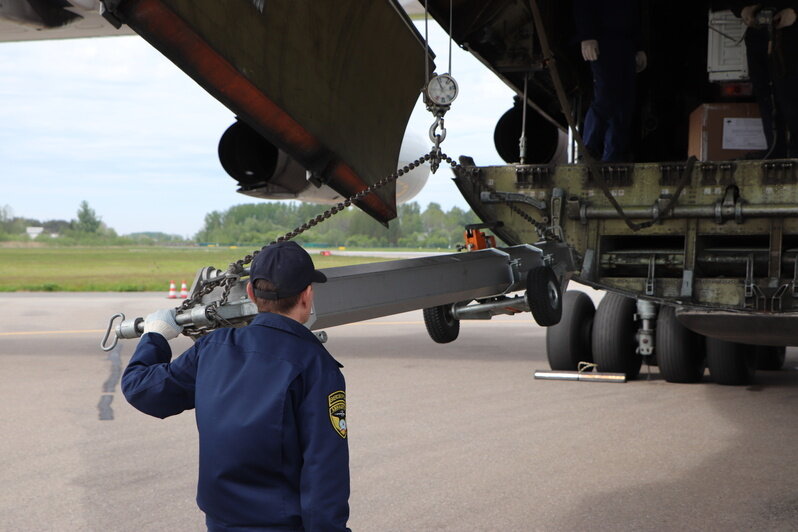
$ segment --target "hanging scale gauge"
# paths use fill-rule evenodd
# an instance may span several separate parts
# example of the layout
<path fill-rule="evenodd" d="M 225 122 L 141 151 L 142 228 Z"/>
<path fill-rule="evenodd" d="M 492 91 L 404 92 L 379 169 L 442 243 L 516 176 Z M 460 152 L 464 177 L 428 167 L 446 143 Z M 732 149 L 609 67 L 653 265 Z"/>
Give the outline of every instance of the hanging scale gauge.
<path fill-rule="evenodd" d="M 443 107 L 448 107 L 454 101 L 457 96 L 459 91 L 457 83 L 453 77 L 449 74 L 440 74 L 435 76 L 430 79 L 425 90 L 425 94 L 427 99 L 428 104 Z"/>

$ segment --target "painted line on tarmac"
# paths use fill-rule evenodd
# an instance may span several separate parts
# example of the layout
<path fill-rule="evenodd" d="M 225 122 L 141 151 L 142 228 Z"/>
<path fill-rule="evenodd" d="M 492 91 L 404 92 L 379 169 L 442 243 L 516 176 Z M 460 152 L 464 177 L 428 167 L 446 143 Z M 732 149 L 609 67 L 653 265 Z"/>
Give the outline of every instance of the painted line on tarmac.
<path fill-rule="evenodd" d="M 340 327 L 365 326 L 401 325 L 424 325 L 424 321 L 371 321 L 367 322 L 358 322 L 340 325 Z M 526 326 L 531 322 L 511 321 L 474 320 L 461 320 L 461 323 L 466 322 L 470 325 L 478 323 L 483 325 L 488 324 L 492 326 L 499 325 L 507 325 Z"/>
<path fill-rule="evenodd" d="M 13 332 L 0 332 L 0 337 L 7 336 L 14 336 L 37 335 L 48 335 L 71 334 L 89 334 L 104 333 L 105 331 L 103 328 L 98 330 L 76 330 L 54 331 L 35 331 Z"/>

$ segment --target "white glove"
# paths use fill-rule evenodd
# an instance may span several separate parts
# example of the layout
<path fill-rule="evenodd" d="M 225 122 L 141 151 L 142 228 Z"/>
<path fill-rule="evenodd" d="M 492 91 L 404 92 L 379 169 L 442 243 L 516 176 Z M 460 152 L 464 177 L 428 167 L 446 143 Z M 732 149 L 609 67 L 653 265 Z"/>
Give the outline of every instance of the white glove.
<path fill-rule="evenodd" d="M 145 318 L 144 325 L 144 333 L 156 333 L 160 334 L 167 340 L 175 338 L 182 332 L 183 327 L 177 324 L 175 320 L 176 313 L 176 309 L 163 309 L 150 314 Z"/>
<path fill-rule="evenodd" d="M 583 59 L 586 61 L 597 61 L 600 53 L 598 41 L 594 39 L 587 40 L 581 41 L 581 48 Z"/>
<path fill-rule="evenodd" d="M 774 22 L 776 29 L 779 29 L 792 26 L 798 18 L 798 14 L 795 9 L 791 8 L 785 8 L 774 15 Z"/>
<path fill-rule="evenodd" d="M 636 73 L 639 73 L 646 69 L 647 65 L 647 54 L 643 51 L 638 51 L 636 54 L 635 59 Z"/>
<path fill-rule="evenodd" d="M 748 26 L 754 26 L 756 21 L 756 14 L 760 7 L 760 4 L 753 4 L 744 7 L 741 11 L 741 17 L 744 23 Z"/>

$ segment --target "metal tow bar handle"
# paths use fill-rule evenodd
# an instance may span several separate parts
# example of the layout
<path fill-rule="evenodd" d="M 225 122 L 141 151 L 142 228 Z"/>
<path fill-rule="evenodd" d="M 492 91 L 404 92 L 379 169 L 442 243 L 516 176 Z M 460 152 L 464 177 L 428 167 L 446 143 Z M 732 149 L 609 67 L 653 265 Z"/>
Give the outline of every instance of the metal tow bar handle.
<path fill-rule="evenodd" d="M 144 319 L 139 317 L 132 320 L 126 320 L 124 313 L 117 313 L 111 317 L 106 331 L 100 343 L 100 349 L 107 352 L 114 349 L 117 345 L 120 338 L 136 338 L 142 335 L 143 329 L 143 323 Z M 114 335 L 113 341 L 110 345 L 106 345 L 111 335 L 114 330 Z M 114 323 L 117 318 L 121 319 L 120 323 L 114 328 Z"/>
<path fill-rule="evenodd" d="M 139 338 L 144 332 L 144 318 L 140 317 L 126 320 L 124 313 L 117 313 L 111 317 L 105 334 L 100 344 L 100 348 L 104 351 L 112 351 L 116 346 L 119 339 L 132 339 Z M 230 303 L 216 308 L 216 314 L 223 322 L 232 323 L 249 320 L 257 314 L 257 308 L 253 303 L 246 300 L 239 300 L 238 302 Z M 217 320 L 209 316 L 208 309 L 211 305 L 197 305 L 175 316 L 175 322 L 181 326 L 201 329 L 211 327 L 217 324 Z M 113 331 L 115 337 L 111 345 L 106 345 Z M 115 328 L 114 323 L 118 317 L 122 319 Z"/>
<path fill-rule="evenodd" d="M 140 317 L 126 320 L 124 313 L 117 313 L 111 317 L 105 334 L 100 344 L 100 348 L 104 351 L 110 351 L 114 349 L 118 343 L 119 339 L 133 339 L 141 337 L 144 331 L 144 318 Z M 196 307 L 187 313 L 181 314 L 176 316 L 175 321 L 180 325 L 186 325 L 207 324 L 209 321 L 206 316 L 206 307 Z M 113 341 L 110 345 L 106 345 L 113 331 L 114 335 Z M 114 323 L 117 318 L 122 318 L 119 323 L 114 329 Z"/>

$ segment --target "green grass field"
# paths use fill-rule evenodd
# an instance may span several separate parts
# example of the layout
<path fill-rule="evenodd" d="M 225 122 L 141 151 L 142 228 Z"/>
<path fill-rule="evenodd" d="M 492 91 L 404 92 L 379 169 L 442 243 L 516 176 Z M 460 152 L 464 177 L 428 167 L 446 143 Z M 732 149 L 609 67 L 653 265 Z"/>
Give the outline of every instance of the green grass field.
<path fill-rule="evenodd" d="M 239 259 L 253 250 L 246 248 L 232 248 L 99 247 L 95 248 L 0 248 L 0 292 L 29 291 L 167 291 L 171 280 L 175 280 L 179 291 L 180 283 L 184 279 L 190 286 L 198 269 L 205 266 L 214 266 L 224 270 L 229 263 Z M 324 257 L 314 250 L 309 250 L 317 268 L 325 268 L 385 260 L 376 258 L 332 256 Z"/>

